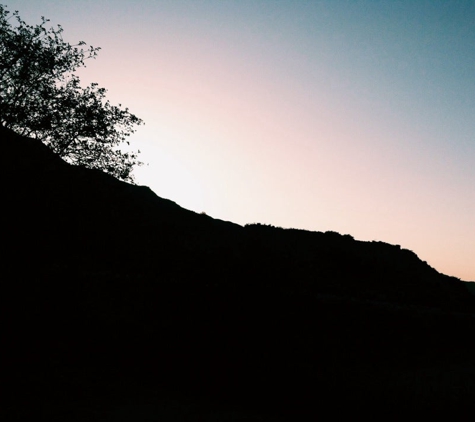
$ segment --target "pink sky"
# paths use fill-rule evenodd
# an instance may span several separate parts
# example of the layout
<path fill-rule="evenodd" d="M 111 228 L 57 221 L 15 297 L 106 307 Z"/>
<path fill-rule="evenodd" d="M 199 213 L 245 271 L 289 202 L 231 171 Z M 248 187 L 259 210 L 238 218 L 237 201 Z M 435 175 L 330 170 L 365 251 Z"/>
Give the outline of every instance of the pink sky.
<path fill-rule="evenodd" d="M 407 10 L 387 15 L 363 0 L 358 7 L 344 7 L 336 2 L 297 2 L 241 1 L 94 1 L 56 2 L 55 1 L 6 1 L 9 10 L 17 9 L 28 23 L 37 23 L 41 14 L 62 25 L 66 39 L 103 47 L 98 57 L 80 74 L 84 83 L 96 82 L 108 89 L 108 97 L 112 103 L 121 103 L 146 122 L 131 139 L 147 165 L 136 170 L 137 182 L 151 187 L 159 196 L 171 199 L 186 208 L 240 224 L 259 222 L 278 226 L 347 233 L 360 240 L 380 240 L 410 249 L 439 271 L 466 280 L 475 280 L 475 102 L 475 81 L 473 76 L 475 29 L 456 15 L 465 11 L 448 9 L 441 16 L 435 6 L 425 10 L 407 1 Z M 458 40 L 458 50 L 454 52 L 449 44 Z M 449 19 L 454 14 L 458 27 Z"/>

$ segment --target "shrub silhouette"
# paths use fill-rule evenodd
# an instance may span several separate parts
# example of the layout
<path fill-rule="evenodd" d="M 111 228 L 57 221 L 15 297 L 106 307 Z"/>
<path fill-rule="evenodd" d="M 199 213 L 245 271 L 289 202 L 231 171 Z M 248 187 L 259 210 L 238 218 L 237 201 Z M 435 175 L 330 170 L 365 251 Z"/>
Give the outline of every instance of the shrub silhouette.
<path fill-rule="evenodd" d="M 140 164 L 136 153 L 120 151 L 117 147 L 133 132 L 133 126 L 143 124 L 142 120 L 119 106 L 112 106 L 105 98 L 106 90 L 93 83 L 85 88 L 81 88 L 79 79 L 73 72 L 84 65 L 85 60 L 96 57 L 99 48 L 91 47 L 85 50 L 81 47 L 86 44 L 82 41 L 74 46 L 62 40 L 62 27 L 46 29 L 47 20 L 43 16 L 41 23 L 35 26 L 27 25 L 19 16 L 17 10 L 13 13 L 16 23 L 12 25 L 10 13 L 4 6 L 0 4 L 0 124 L 15 131 L 20 134 L 39 139 L 68 162 L 94 169 L 99 169 L 125 181 L 134 181 L 131 173 L 134 166 Z"/>

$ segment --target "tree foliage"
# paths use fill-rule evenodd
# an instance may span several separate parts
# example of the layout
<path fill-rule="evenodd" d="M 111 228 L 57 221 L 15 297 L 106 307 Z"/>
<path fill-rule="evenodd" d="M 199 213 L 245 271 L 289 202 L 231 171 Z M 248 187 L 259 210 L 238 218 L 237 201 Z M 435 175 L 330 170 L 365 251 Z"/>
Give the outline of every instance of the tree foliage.
<path fill-rule="evenodd" d="M 134 166 L 142 164 L 138 161 L 137 153 L 122 151 L 118 148 L 134 130 L 134 126 L 144 122 L 121 106 L 114 106 L 105 98 L 106 90 L 93 83 L 84 88 L 81 87 L 79 78 L 74 72 L 81 67 L 85 67 L 85 60 L 95 58 L 100 49 L 91 46 L 85 50 L 83 40 L 73 46 L 62 39 L 63 28 L 59 25 L 55 28 L 47 28 L 48 19 L 41 17 L 41 23 L 35 26 L 27 25 L 20 17 L 17 11 L 10 13 L 5 6 L 0 5 L 0 124 L 24 135 L 39 139 L 68 162 L 104 171 L 126 181 L 133 181 L 132 172 Z"/>

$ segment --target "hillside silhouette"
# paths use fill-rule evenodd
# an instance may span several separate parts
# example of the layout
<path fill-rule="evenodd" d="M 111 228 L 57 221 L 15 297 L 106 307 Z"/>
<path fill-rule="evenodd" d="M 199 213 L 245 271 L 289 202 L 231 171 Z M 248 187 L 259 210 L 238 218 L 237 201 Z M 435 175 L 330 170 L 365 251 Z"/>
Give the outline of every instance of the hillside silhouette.
<path fill-rule="evenodd" d="M 4 364 L 5 412 L 18 421 L 42 415 L 51 420 L 115 420 L 112 411 L 126 401 L 135 410 L 146 397 L 148 412 L 163 412 L 155 420 L 177 420 L 179 412 L 189 409 L 179 420 L 214 420 L 209 415 L 218 408 L 235 420 L 311 420 L 323 411 L 335 416 L 351 407 L 354 415 L 360 412 L 390 417 L 421 411 L 427 414 L 466 414 L 475 410 L 475 297 L 472 287 L 456 278 L 439 273 L 409 250 L 382 242 L 361 242 L 347 235 L 278 228 L 260 224 L 241 226 L 192 212 L 158 196 L 146 187 L 127 184 L 99 171 L 68 165 L 42 144 L 1 127 L 3 207 L 3 266 Z M 163 404 L 169 400 L 181 403 L 175 413 Z"/>

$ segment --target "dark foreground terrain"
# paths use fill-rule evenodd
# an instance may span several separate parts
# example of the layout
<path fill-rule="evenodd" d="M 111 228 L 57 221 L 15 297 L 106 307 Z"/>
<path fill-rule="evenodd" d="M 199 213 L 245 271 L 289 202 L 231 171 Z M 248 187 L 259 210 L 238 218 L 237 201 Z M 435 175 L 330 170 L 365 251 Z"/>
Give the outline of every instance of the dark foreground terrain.
<path fill-rule="evenodd" d="M 462 416 L 475 415 L 475 297 L 461 280 L 440 274 L 412 252 L 383 242 L 360 242 L 347 235 L 281 229 L 257 224 L 244 227 L 190 212 L 156 195 L 147 188 L 129 185 L 104 174 L 66 164 L 39 143 L 0 128 L 2 187 L 2 239 L 3 243 L 1 308 L 2 316 L 2 420 L 97 421 L 298 421 L 335 418 L 344 413 L 371 415 L 387 419 L 416 414 Z"/>

